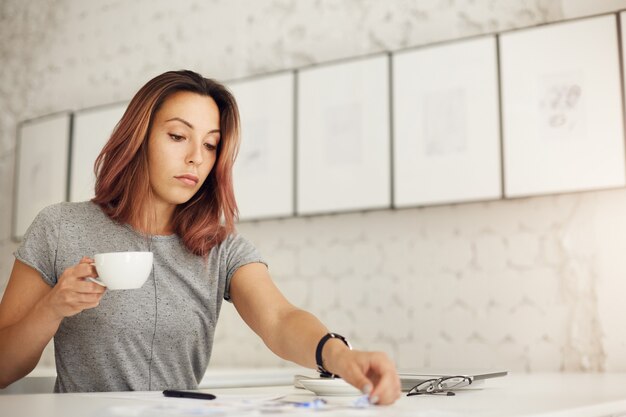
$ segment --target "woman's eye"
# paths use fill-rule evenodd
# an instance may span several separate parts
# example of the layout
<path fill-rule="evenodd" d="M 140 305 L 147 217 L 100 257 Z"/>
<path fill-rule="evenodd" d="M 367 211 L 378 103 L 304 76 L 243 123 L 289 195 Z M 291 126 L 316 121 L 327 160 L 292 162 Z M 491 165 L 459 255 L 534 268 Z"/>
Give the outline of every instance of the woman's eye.
<path fill-rule="evenodd" d="M 216 150 L 216 146 L 210 143 L 205 143 L 205 147 L 210 151 L 212 151 Z"/>
<path fill-rule="evenodd" d="M 179 135 L 173 134 L 169 134 L 170 138 L 175 141 L 180 141 L 184 140 L 184 137 Z"/>

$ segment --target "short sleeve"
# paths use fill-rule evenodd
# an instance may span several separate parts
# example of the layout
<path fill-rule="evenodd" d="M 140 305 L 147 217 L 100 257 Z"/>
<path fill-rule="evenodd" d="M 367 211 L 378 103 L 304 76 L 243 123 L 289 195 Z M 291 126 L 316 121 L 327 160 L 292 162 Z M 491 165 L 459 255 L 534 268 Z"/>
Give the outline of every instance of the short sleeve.
<path fill-rule="evenodd" d="M 57 281 L 55 270 L 55 263 L 57 252 L 59 237 L 60 211 L 58 205 L 54 205 L 47 207 L 40 211 L 26 232 L 19 247 L 14 253 L 15 258 L 38 271 L 46 283 L 51 286 L 55 285 Z"/>
<path fill-rule="evenodd" d="M 267 263 L 262 257 L 260 253 L 254 245 L 242 236 L 237 234 L 233 234 L 228 237 L 220 246 L 222 264 L 220 266 L 221 271 L 225 277 L 225 282 L 224 299 L 230 302 L 230 285 L 232 277 L 239 267 L 252 263 L 264 263 L 267 267 Z"/>

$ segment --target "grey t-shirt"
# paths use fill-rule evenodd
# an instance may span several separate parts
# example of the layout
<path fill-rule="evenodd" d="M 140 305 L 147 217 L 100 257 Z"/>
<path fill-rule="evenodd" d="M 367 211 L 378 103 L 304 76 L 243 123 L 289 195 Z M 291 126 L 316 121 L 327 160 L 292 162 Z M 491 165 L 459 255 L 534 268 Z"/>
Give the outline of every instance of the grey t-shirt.
<path fill-rule="evenodd" d="M 128 226 L 115 223 L 96 205 L 90 202 L 56 204 L 42 210 L 31 225 L 15 255 L 18 260 L 36 269 L 50 286 L 54 286 L 65 269 L 78 263 L 83 256 L 93 257 L 96 253 L 124 251 L 153 251 L 154 267 L 149 279 L 140 289 L 106 291 L 98 307 L 64 318 L 54 337 L 57 377 L 54 392 L 151 390 L 196 388 L 206 370 L 212 349 L 215 326 L 223 298 L 228 301 L 230 278 L 241 265 L 257 262 L 265 263 L 253 245 L 238 234 L 232 235 L 211 250 L 207 259 L 193 254 L 186 249 L 177 235 L 145 237 Z"/>

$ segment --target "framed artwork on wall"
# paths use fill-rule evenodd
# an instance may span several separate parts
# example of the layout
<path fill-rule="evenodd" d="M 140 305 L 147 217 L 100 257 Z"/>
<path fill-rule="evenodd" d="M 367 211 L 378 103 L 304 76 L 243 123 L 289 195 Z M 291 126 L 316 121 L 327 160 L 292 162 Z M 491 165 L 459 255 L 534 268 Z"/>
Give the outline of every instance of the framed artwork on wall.
<path fill-rule="evenodd" d="M 24 234 L 40 210 L 49 205 L 67 200 L 68 176 L 67 172 L 69 152 L 71 117 L 71 113 L 65 112 L 23 122 L 18 127 L 15 178 L 14 188 L 15 192 L 12 229 L 12 238 L 17 241 L 21 240 Z"/>
<path fill-rule="evenodd" d="M 251 79 L 232 82 L 228 86 L 234 95 L 238 104 L 241 118 L 241 143 L 233 174 L 236 198 L 240 212 L 240 220 L 294 216 L 294 72 L 287 72 Z"/>
<path fill-rule="evenodd" d="M 69 201 L 74 202 L 90 200 L 95 194 L 94 188 L 95 184 L 94 164 L 97 157 L 108 140 L 115 127 L 120 120 L 126 108 L 128 103 L 111 105 L 82 110 L 75 113 L 73 118 L 70 177 Z"/>
<path fill-rule="evenodd" d="M 393 149 L 394 207 L 400 207 L 494 199 L 502 197 L 497 52 L 496 36 L 491 36 L 431 46 L 392 55 L 393 115 L 394 145 Z"/>
<path fill-rule="evenodd" d="M 387 208 L 391 207 L 389 87 L 389 55 L 377 56 L 304 69 L 298 72 L 297 117 L 297 214 L 325 213 L 367 209 Z"/>
<path fill-rule="evenodd" d="M 503 154 L 505 178 L 505 196 L 512 197 L 618 187 L 626 184 L 623 119 L 618 38 L 616 14 L 591 18 L 506 33 L 500 36 L 501 77 L 502 91 Z"/>

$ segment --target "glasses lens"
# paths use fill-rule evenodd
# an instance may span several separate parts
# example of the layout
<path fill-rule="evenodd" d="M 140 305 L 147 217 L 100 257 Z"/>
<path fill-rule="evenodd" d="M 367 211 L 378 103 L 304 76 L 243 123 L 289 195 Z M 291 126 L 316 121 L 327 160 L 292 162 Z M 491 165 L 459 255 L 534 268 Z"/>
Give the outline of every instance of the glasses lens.
<path fill-rule="evenodd" d="M 471 383 L 471 379 L 465 376 L 455 376 L 442 379 L 438 387 L 442 390 L 446 390 L 464 387 Z"/>
<path fill-rule="evenodd" d="M 454 393 L 448 391 L 449 390 L 464 387 L 472 383 L 472 378 L 465 376 L 452 376 L 443 378 L 424 380 L 409 390 L 407 396 L 426 394 L 440 394 L 447 391 L 446 395 L 454 395 Z"/>
<path fill-rule="evenodd" d="M 407 395 L 416 395 L 428 393 L 433 391 L 436 387 L 438 379 L 428 379 L 430 380 L 425 380 L 416 385 L 409 391 Z"/>

